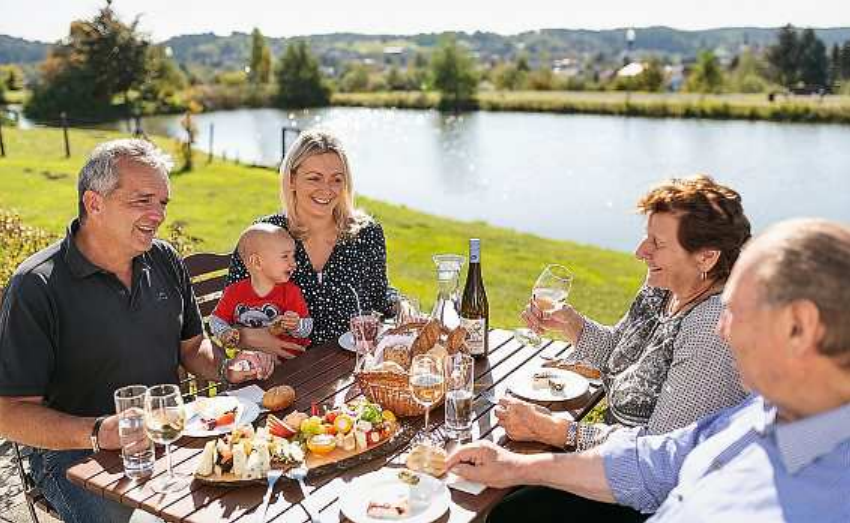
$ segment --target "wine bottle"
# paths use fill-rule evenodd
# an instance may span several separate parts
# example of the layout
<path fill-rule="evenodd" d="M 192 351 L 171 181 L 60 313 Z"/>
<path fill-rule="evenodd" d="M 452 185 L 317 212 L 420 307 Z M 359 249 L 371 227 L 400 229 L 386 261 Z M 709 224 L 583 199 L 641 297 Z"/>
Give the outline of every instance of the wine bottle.
<path fill-rule="evenodd" d="M 489 326 L 489 307 L 481 271 L 480 252 L 480 239 L 470 239 L 468 274 L 466 280 L 460 308 L 461 324 L 467 331 L 465 343 L 469 354 L 475 357 L 487 357 L 489 350 L 488 334 Z"/>

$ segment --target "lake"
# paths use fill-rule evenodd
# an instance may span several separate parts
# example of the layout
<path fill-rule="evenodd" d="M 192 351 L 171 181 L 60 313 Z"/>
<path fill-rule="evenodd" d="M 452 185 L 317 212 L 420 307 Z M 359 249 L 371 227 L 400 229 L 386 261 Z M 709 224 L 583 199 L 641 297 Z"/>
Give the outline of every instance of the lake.
<path fill-rule="evenodd" d="M 547 237 L 572 240 L 619 250 L 631 250 L 642 234 L 643 218 L 633 212 L 636 200 L 653 184 L 668 177 L 705 173 L 739 191 L 756 232 L 776 220 L 797 216 L 818 216 L 850 222 L 850 126 L 760 122 L 630 118 L 607 116 L 477 112 L 454 117 L 430 111 L 354 108 L 330 108 L 292 113 L 273 109 L 250 109 L 197 114 L 198 147 L 207 148 L 210 123 L 214 124 L 214 152 L 249 163 L 276 165 L 281 157 L 281 126 L 288 125 L 305 129 L 322 124 L 339 134 L 350 153 L 357 193 L 443 216 L 467 220 L 479 220 Z M 179 115 L 144 118 L 143 126 L 148 133 L 182 135 Z"/>

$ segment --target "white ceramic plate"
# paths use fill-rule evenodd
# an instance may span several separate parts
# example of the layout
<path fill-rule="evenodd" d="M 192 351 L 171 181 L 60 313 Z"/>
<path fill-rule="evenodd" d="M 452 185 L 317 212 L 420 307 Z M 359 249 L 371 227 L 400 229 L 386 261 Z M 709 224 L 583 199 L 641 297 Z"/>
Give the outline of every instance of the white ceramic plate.
<path fill-rule="evenodd" d="M 349 351 L 354 352 L 354 340 L 352 331 L 347 331 L 338 337 L 338 342 L 341 348 Z"/>
<path fill-rule="evenodd" d="M 355 523 L 383 523 L 388 520 L 375 519 L 366 515 L 367 508 L 370 501 L 392 500 L 409 495 L 409 486 L 398 479 L 397 475 L 401 468 L 385 468 L 357 478 L 347 487 L 340 500 L 340 509 L 345 516 Z M 400 520 L 406 523 L 430 523 L 438 519 L 448 510 L 451 498 L 448 488 L 439 480 L 425 474 L 418 474 L 423 488 L 430 492 L 429 499 L 425 502 L 410 502 L 410 516 Z"/>
<path fill-rule="evenodd" d="M 338 340 L 339 346 L 345 350 L 352 352 L 355 352 L 354 341 L 353 333 L 349 330 L 339 336 Z M 379 327 L 378 340 L 380 337 L 387 328 L 386 326 L 382 325 Z"/>
<path fill-rule="evenodd" d="M 237 426 L 250 424 L 257 418 L 260 412 L 259 406 L 255 403 L 231 396 L 218 396 L 211 398 L 200 398 L 185 405 L 187 422 L 184 435 L 192 437 L 205 437 L 222 435 L 228 433 Z M 208 430 L 201 421 L 201 417 L 214 418 L 235 407 L 237 408 L 236 422 L 216 427 L 212 430 Z"/>
<path fill-rule="evenodd" d="M 511 393 L 525 399 L 538 402 L 549 402 L 566 401 L 580 397 L 588 391 L 589 383 L 587 379 L 576 373 L 567 370 L 543 368 L 532 368 L 519 373 L 511 379 L 509 386 Z M 563 385 L 563 390 L 556 390 L 550 387 L 537 388 L 533 386 L 533 376 L 538 373 L 546 373 L 552 380 Z"/>

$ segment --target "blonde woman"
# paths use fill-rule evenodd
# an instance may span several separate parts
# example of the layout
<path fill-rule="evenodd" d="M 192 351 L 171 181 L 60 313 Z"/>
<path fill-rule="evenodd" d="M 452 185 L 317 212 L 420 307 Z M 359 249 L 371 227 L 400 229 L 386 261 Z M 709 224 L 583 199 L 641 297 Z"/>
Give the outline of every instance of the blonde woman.
<path fill-rule="evenodd" d="M 302 133 L 290 149 L 280 168 L 282 212 L 258 219 L 284 228 L 295 238 L 297 267 L 291 278 L 301 289 L 314 321 L 312 343 L 319 344 L 334 340 L 348 329 L 350 318 L 358 308 L 352 288 L 356 289 L 362 310 L 390 314 L 396 302 L 396 292 L 389 287 L 386 272 L 386 244 L 382 228 L 374 219 L 355 207 L 353 182 L 347 155 L 338 138 L 324 130 L 310 130 Z M 245 329 L 240 330 L 242 345 L 275 354 L 283 354 L 288 343 L 270 335 L 266 329 Z M 228 284 L 247 278 L 247 273 L 238 253 L 234 252 L 228 277 Z"/>

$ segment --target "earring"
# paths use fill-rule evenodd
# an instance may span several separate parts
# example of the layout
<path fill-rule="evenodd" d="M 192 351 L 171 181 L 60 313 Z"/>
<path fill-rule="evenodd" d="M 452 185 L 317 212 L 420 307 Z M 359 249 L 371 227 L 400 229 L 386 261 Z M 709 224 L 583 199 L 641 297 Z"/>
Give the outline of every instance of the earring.
<path fill-rule="evenodd" d="M 704 281 L 707 279 L 707 274 L 704 270 L 701 274 L 701 280 Z"/>

